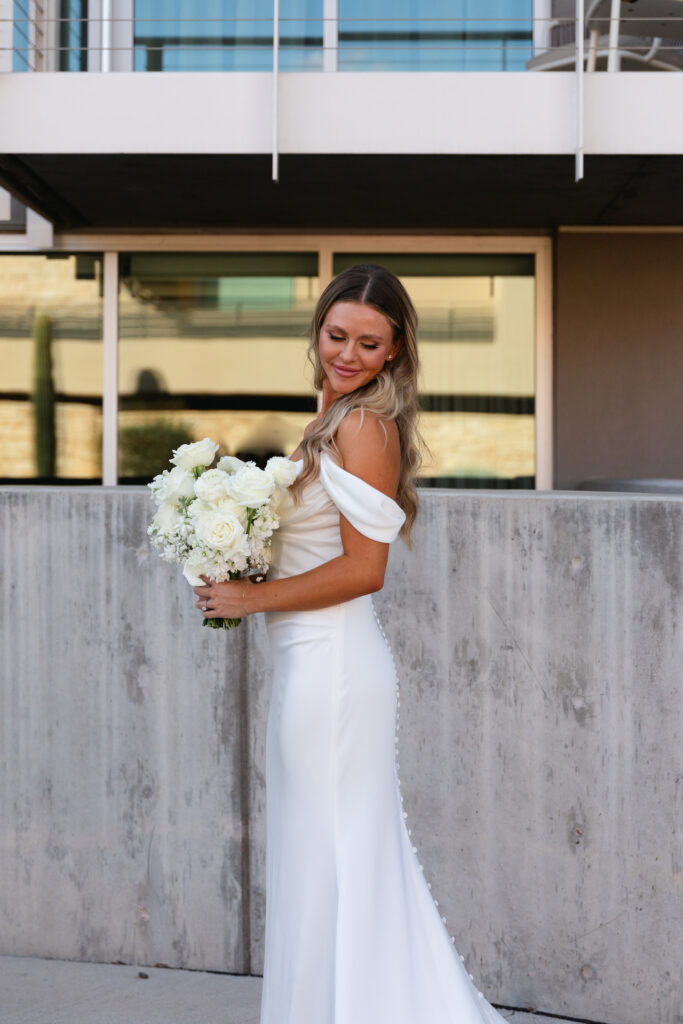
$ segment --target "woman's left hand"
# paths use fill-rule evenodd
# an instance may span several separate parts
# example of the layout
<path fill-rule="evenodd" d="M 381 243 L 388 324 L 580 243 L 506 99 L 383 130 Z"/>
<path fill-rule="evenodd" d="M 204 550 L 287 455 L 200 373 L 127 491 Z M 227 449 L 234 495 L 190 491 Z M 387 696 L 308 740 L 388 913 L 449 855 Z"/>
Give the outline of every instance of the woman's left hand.
<path fill-rule="evenodd" d="M 205 581 L 204 586 L 194 586 L 194 591 L 198 598 L 196 605 L 203 613 L 203 617 L 207 619 L 217 618 L 234 619 L 242 618 L 248 614 L 247 602 L 248 588 L 252 586 L 248 579 L 244 579 L 222 582 L 211 581 L 208 577 L 202 575 L 201 579 Z"/>

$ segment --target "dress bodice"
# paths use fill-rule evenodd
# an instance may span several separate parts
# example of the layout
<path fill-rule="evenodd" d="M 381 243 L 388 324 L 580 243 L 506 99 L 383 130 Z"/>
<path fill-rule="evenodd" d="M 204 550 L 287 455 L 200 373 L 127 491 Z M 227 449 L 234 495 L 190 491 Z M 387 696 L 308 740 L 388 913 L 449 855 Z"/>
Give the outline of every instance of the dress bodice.
<path fill-rule="evenodd" d="M 395 501 L 360 478 L 339 466 L 328 453 L 322 452 L 319 476 L 305 485 L 297 505 L 288 494 L 280 510 L 280 527 L 273 536 L 271 579 L 277 579 L 305 572 L 344 553 L 340 532 L 340 513 L 360 532 L 374 540 L 389 543 L 395 539 L 405 519 L 405 513 Z M 297 465 L 303 467 L 303 460 L 298 460 Z"/>

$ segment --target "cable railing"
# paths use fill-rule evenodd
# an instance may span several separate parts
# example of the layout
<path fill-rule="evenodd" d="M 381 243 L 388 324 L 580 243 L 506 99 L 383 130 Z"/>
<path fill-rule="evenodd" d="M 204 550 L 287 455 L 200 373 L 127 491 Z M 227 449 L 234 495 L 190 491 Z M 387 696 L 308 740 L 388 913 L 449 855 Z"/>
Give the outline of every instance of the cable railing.
<path fill-rule="evenodd" d="M 386 2 L 386 17 L 359 16 L 342 0 L 319 0 L 320 17 L 277 16 L 277 33 L 273 17 L 123 17 L 116 14 L 117 3 L 113 0 L 111 17 L 47 17 L 45 5 L 32 0 L 14 0 L 14 17 L 0 20 L 0 71 L 53 71 L 269 71 L 276 65 L 279 71 L 516 71 L 573 70 L 578 44 L 575 18 L 566 17 L 568 4 L 544 3 L 548 16 L 535 15 L 530 0 L 528 17 L 400 17 L 401 4 Z M 609 2 L 588 3 L 583 25 L 585 70 L 683 70 L 683 15 L 647 16 L 647 0 L 638 7 L 645 13 L 611 18 Z M 553 10 L 562 10 L 564 17 L 552 17 Z M 510 8 L 520 12 L 518 0 Z"/>

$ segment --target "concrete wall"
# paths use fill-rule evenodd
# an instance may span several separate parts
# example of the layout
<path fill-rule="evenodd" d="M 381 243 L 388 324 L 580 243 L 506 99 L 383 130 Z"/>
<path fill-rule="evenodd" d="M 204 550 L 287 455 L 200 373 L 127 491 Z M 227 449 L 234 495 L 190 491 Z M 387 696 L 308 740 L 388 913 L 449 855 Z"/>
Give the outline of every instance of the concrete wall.
<path fill-rule="evenodd" d="M 435 895 L 478 984 L 494 1002 L 619 1024 L 680 1023 L 682 921 L 681 880 L 683 593 L 683 498 L 565 493 L 431 492 L 424 494 L 414 550 L 393 546 L 387 585 L 375 600 L 399 665 L 401 692 L 400 768 L 410 827 Z M 186 581 L 156 558 L 144 535 L 150 504 L 142 489 L 28 489 L 0 490 L 2 537 L 2 767 L 0 885 L 0 953 L 143 963 L 257 973 L 261 971 L 264 911 L 264 745 L 269 686 L 263 627 L 257 616 L 230 635 L 203 630 Z"/>
<path fill-rule="evenodd" d="M 683 477 L 683 345 L 680 341 L 683 321 L 683 233 L 576 233 L 559 231 L 556 251 L 555 436 L 555 487 L 572 488 L 582 480 L 600 477 Z"/>

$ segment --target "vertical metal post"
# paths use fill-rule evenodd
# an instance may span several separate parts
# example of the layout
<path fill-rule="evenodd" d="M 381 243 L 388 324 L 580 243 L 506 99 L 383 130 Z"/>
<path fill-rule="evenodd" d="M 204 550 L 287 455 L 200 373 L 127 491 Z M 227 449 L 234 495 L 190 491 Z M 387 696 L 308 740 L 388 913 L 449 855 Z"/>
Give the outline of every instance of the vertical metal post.
<path fill-rule="evenodd" d="M 576 58 L 577 104 L 577 144 L 575 158 L 575 182 L 583 178 L 584 136 L 584 0 L 576 0 L 576 19 L 575 24 Z"/>
<path fill-rule="evenodd" d="M 279 150 L 278 127 L 278 107 L 279 95 L 278 91 L 279 67 L 279 0 L 274 0 L 273 9 L 273 62 L 272 85 L 272 180 L 276 182 L 279 180 Z"/>
<path fill-rule="evenodd" d="M 102 72 L 110 72 L 112 64 L 112 0 L 101 0 L 101 62 L 100 66 Z"/>
<path fill-rule="evenodd" d="M 323 0 L 323 71 L 328 72 L 336 72 L 338 68 L 338 45 L 339 41 L 338 30 L 338 0 Z"/>
<path fill-rule="evenodd" d="M 619 39 L 620 19 L 620 0 L 611 0 L 609 38 L 607 68 L 608 72 L 618 71 L 620 67 Z"/>
<path fill-rule="evenodd" d="M 533 5 L 533 35 L 532 48 L 533 56 L 537 56 L 544 53 L 549 49 L 550 29 L 552 17 L 552 4 L 551 0 L 534 0 Z"/>
<path fill-rule="evenodd" d="M 103 256 L 103 398 L 102 421 L 102 484 L 110 486 L 116 485 L 118 478 L 118 302 L 119 273 L 118 252 L 105 252 Z"/>

